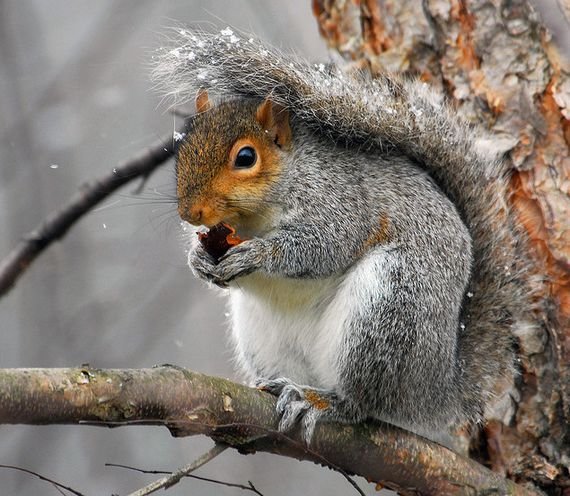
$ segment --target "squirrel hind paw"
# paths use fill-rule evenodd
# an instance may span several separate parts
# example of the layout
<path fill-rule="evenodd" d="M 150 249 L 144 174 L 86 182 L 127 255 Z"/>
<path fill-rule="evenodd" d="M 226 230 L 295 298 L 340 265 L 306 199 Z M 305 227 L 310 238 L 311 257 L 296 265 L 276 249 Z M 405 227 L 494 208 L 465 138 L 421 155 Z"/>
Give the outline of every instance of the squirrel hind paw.
<path fill-rule="evenodd" d="M 301 389 L 301 386 L 297 386 L 294 382 L 287 378 L 283 377 L 281 377 L 274 379 L 269 379 L 259 378 L 254 381 L 254 386 L 258 389 L 262 391 L 268 392 L 279 397 L 285 387 L 291 385 L 296 386 Z"/>
<path fill-rule="evenodd" d="M 289 402 L 285 407 L 279 425 L 279 432 L 286 433 L 291 432 L 296 425 L 300 425 L 301 438 L 306 446 L 310 446 L 311 441 L 318 421 L 326 417 L 326 412 L 311 405 L 310 401 L 302 400 Z"/>
<path fill-rule="evenodd" d="M 300 425 L 302 438 L 305 444 L 309 445 L 313 436 L 317 422 L 330 414 L 335 396 L 334 393 L 315 389 L 305 386 L 298 385 L 286 378 L 278 378 L 271 380 L 258 380 L 254 383 L 258 389 L 268 392 L 279 397 L 275 408 L 280 417 L 279 432 L 286 433 L 291 432 L 296 426 Z"/>

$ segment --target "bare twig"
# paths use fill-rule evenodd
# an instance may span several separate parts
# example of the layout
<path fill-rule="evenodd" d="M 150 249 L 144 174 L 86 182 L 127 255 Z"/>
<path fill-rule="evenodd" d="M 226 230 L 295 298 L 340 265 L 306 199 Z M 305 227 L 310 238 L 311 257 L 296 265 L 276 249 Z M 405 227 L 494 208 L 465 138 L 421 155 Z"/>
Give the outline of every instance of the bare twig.
<path fill-rule="evenodd" d="M 173 136 L 170 134 L 136 156 L 113 169 L 110 173 L 80 187 L 78 192 L 64 206 L 50 215 L 37 227 L 25 236 L 15 249 L 0 263 L 0 297 L 8 292 L 17 280 L 36 258 L 44 250 L 54 241 L 64 236 L 73 224 L 110 194 L 127 183 L 140 176 L 148 176 L 160 165 L 172 156 L 174 149 Z"/>
<path fill-rule="evenodd" d="M 298 450 L 303 451 L 311 455 L 311 456 L 315 462 L 328 467 L 342 475 L 347 481 L 361 496 L 366 496 L 354 479 L 341 467 L 332 462 L 328 459 L 302 442 L 274 429 L 268 429 L 256 424 L 239 424 L 240 429 L 246 427 L 256 431 L 264 432 L 266 437 L 271 437 Z M 218 428 L 238 427 L 235 423 L 234 425 L 219 425 Z"/>
<path fill-rule="evenodd" d="M 59 492 L 63 494 L 61 491 L 62 489 L 67 491 L 77 496 L 85 496 L 81 493 L 68 486 L 62 484 L 58 482 L 44 476 L 38 473 L 21 467 L 15 466 L 10 465 L 0 464 L 0 468 L 4 468 L 18 471 L 26 473 L 38 478 L 43 481 L 47 482 L 53 485 Z"/>
<path fill-rule="evenodd" d="M 185 477 L 229 487 L 241 489 L 246 491 L 250 491 L 260 496 L 264 496 L 253 484 L 250 480 L 247 485 L 237 483 L 233 483 L 196 475 L 194 474 L 186 474 Z M 172 472 L 159 470 L 147 470 L 122 464 L 106 463 L 105 466 L 126 469 L 146 474 L 163 475 L 173 474 Z"/>
<path fill-rule="evenodd" d="M 189 474 L 207 463 L 227 449 L 227 445 L 216 443 L 210 450 L 186 466 L 181 468 L 174 472 L 130 494 L 129 496 L 146 496 L 162 488 L 166 489 L 176 484 L 184 477 L 188 476 Z"/>
<path fill-rule="evenodd" d="M 272 428 L 270 429 L 257 424 L 235 423 L 230 424 L 219 424 L 216 428 L 225 430 L 232 429 L 249 429 L 253 432 L 263 433 L 252 437 L 249 441 L 253 441 L 255 438 L 270 437 L 278 441 L 295 449 L 310 455 L 314 462 L 328 467 L 342 475 L 347 481 L 361 496 L 366 496 L 356 482 L 345 470 L 309 447 L 302 442 Z M 168 426 L 172 429 L 176 424 L 188 426 L 188 420 L 182 421 L 169 421 Z M 101 422 L 97 423 L 89 422 L 90 425 L 101 425 Z M 136 422 L 137 425 L 143 425 L 148 422 Z M 197 426 L 198 422 L 193 422 L 193 426 Z M 207 428 L 206 424 L 200 427 Z"/>
<path fill-rule="evenodd" d="M 231 424 L 218 424 L 216 428 L 227 430 L 232 429 L 241 430 L 248 429 L 262 433 L 264 435 L 258 435 L 257 438 L 265 437 L 271 437 L 300 451 L 310 454 L 312 458 L 315 462 L 328 467 L 335 471 L 339 472 L 361 496 L 365 496 L 363 492 L 351 476 L 341 467 L 335 464 L 320 454 L 301 442 L 273 429 L 266 428 L 258 424 L 233 423 Z M 125 422 L 98 422 L 88 421 L 81 424 L 99 426 L 116 426 L 125 425 Z M 172 420 L 168 422 L 169 429 L 176 429 L 176 426 L 188 426 L 189 420 L 176 421 L 178 420 Z M 156 424 L 156 421 L 152 421 L 144 420 L 140 421 L 128 421 L 127 425 L 145 425 Z M 167 473 L 159 471 L 142 471 L 146 473 Z M 105 464 L 109 466 L 120 466 L 126 468 L 130 468 L 122 465 Z M 198 422 L 192 422 L 194 427 L 200 426 Z M 199 427 L 207 428 L 207 425 L 203 424 Z"/>
<path fill-rule="evenodd" d="M 362 496 L 366 496 L 353 478 L 341 467 L 333 463 L 322 455 L 304 444 L 280 432 L 272 431 L 267 430 L 267 434 L 271 434 L 276 437 L 281 439 L 285 443 L 289 443 L 299 449 L 304 450 L 312 456 L 315 460 L 324 465 L 329 467 L 335 471 L 339 472 L 356 491 L 356 492 Z"/>

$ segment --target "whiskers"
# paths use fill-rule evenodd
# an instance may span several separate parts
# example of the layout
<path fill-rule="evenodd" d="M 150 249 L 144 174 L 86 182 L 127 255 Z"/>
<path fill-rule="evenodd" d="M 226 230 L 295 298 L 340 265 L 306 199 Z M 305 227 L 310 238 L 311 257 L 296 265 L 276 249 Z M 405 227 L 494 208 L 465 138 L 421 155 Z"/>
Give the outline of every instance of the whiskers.
<path fill-rule="evenodd" d="M 169 182 L 169 184 L 146 189 L 140 193 L 119 193 L 115 195 L 115 200 L 98 208 L 95 212 L 108 214 L 115 213 L 117 217 L 123 217 L 125 209 L 135 207 L 137 211 L 134 220 L 138 229 L 142 229 L 151 225 L 152 231 L 164 230 L 169 233 L 173 230 L 179 231 L 180 218 L 178 214 L 178 199 L 175 194 L 168 190 L 172 190 L 172 186 Z M 139 223 L 142 218 L 146 218 L 146 222 Z"/>
<path fill-rule="evenodd" d="M 131 195 L 118 195 L 133 201 L 132 205 L 154 205 L 158 204 L 177 205 L 179 200 L 175 194 L 167 193 L 161 191 L 155 188 L 151 190 L 144 190 L 141 194 Z"/>

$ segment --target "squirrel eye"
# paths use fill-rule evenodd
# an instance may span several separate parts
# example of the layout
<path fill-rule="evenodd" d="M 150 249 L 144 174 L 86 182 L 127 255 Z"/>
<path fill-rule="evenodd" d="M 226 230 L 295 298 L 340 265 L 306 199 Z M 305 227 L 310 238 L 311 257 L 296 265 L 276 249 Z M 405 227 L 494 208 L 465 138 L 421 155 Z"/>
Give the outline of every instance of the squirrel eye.
<path fill-rule="evenodd" d="M 257 157 L 255 149 L 249 146 L 245 146 L 239 150 L 234 162 L 234 167 L 240 169 L 251 168 L 256 163 Z"/>

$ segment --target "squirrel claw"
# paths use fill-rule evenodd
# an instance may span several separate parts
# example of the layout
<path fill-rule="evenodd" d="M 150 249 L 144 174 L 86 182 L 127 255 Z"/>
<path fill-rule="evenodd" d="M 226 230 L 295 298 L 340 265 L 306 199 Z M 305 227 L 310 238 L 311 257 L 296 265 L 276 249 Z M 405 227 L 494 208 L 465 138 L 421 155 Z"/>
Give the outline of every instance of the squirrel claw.
<path fill-rule="evenodd" d="M 257 379 L 254 383 L 254 385 L 257 389 L 268 392 L 278 397 L 287 385 L 296 385 L 291 381 L 284 377 L 273 379 Z"/>
<path fill-rule="evenodd" d="M 279 395 L 276 407 L 277 413 L 283 416 L 285 415 L 285 411 L 294 403 L 307 403 L 307 409 L 311 405 L 304 401 L 304 395 L 302 390 L 298 386 L 291 384 L 284 387 Z M 282 420 L 283 423 L 283 417 Z"/>
<path fill-rule="evenodd" d="M 296 401 L 291 401 L 283 406 L 281 417 L 279 424 L 279 432 L 290 432 L 299 422 L 305 415 L 311 406 L 307 401 L 301 400 Z"/>
<path fill-rule="evenodd" d="M 280 432 L 290 432 L 296 425 L 300 424 L 302 437 L 306 445 L 310 444 L 317 422 L 328 414 L 334 394 L 324 391 L 316 390 L 307 386 L 301 386 L 294 383 L 289 379 L 281 377 L 273 380 L 257 380 L 254 385 L 259 389 L 270 393 L 278 397 L 276 411 L 281 416 L 278 428 Z"/>

